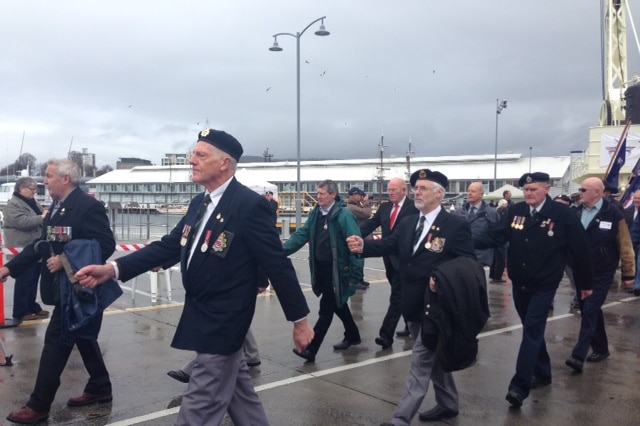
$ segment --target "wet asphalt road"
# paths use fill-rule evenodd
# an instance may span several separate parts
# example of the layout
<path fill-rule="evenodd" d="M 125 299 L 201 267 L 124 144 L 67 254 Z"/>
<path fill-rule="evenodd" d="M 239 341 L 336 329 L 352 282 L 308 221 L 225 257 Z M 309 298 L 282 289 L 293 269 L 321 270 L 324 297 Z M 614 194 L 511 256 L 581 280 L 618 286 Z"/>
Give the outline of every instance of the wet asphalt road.
<path fill-rule="evenodd" d="M 563 281 L 555 299 L 554 309 L 550 312 L 546 335 L 553 368 L 553 385 L 533 391 L 520 410 L 511 408 L 504 398 L 512 375 L 521 334 L 520 324 L 512 304 L 510 283 L 489 285 L 491 317 L 481 336 L 478 360 L 475 366 L 454 374 L 460 397 L 460 415 L 443 423 L 455 425 L 640 425 L 640 298 L 633 297 L 613 284 L 605 309 L 611 357 L 598 364 L 585 363 L 584 374 L 574 374 L 563 364 L 575 343 L 581 317 L 569 309 L 573 293 L 567 281 Z M 389 419 L 401 394 L 409 367 L 411 343 L 408 339 L 396 339 L 391 349 L 381 350 L 374 342 L 388 302 L 389 291 L 381 259 L 366 259 L 365 278 L 372 283 L 368 290 L 358 292 L 349 302 L 362 336 L 362 343 L 345 351 L 334 351 L 332 345 L 343 339 L 340 320 L 335 320 L 313 364 L 309 364 L 292 354 L 291 325 L 285 320 L 275 295 L 260 295 L 252 328 L 260 348 L 262 365 L 251 370 L 253 378 L 272 425 L 377 425 Z M 191 353 L 171 349 L 170 342 L 180 315 L 184 292 L 178 274 L 173 274 L 173 299 L 169 301 L 161 278 L 158 301 L 151 303 L 148 275 L 138 278 L 135 300 L 131 299 L 130 283 L 124 283 L 125 294 L 110 307 L 104 319 L 99 341 L 112 378 L 114 398 L 112 403 L 80 408 L 67 408 L 66 400 L 81 393 L 87 376 L 77 350 L 71 355 L 48 420 L 49 425 L 170 425 L 174 423 L 184 385 L 168 377 L 166 371 L 179 368 L 192 357 Z M 13 354 L 13 367 L 0 367 L 0 424 L 11 424 L 5 418 L 8 413 L 24 404 L 33 387 L 47 320 L 24 323 L 20 327 L 0 329 L 0 337 L 9 354 Z M 317 318 L 318 300 L 310 290 L 306 250 L 291 256 L 311 309 L 311 323 Z M 5 284 L 5 314 L 10 318 L 14 280 L 10 279 Z M 420 410 L 430 409 L 435 404 L 431 388 Z M 411 425 L 422 424 L 416 416 Z"/>

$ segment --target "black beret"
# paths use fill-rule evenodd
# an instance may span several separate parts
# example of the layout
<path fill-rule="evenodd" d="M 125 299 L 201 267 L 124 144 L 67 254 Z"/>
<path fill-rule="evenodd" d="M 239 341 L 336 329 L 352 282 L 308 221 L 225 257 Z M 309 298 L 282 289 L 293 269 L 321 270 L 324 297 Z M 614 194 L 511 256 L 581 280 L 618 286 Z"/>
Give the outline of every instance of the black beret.
<path fill-rule="evenodd" d="M 604 192 L 605 191 L 606 191 L 610 193 L 612 195 L 619 195 L 619 191 L 618 187 L 610 185 L 611 184 L 605 184 Z"/>
<path fill-rule="evenodd" d="M 273 192 L 271 191 L 266 191 L 266 195 L 273 195 Z"/>
<path fill-rule="evenodd" d="M 429 180 L 440 184 L 443 188 L 447 189 L 448 185 L 448 181 L 447 177 L 443 174 L 439 172 L 428 169 L 421 169 L 416 171 L 411 175 L 410 180 L 411 187 L 415 186 L 416 181 L 420 179 L 423 180 Z"/>
<path fill-rule="evenodd" d="M 561 200 L 568 204 L 571 204 L 571 199 L 569 196 L 562 194 L 564 195 L 559 195 L 553 198 L 555 199 L 552 200 L 556 201 L 557 200 Z"/>
<path fill-rule="evenodd" d="M 547 173 L 539 172 L 535 172 L 531 173 L 526 173 L 520 178 L 518 183 L 520 187 L 524 187 L 525 184 L 537 182 L 550 183 L 550 178 Z"/>
<path fill-rule="evenodd" d="M 232 156 L 238 162 L 243 152 L 242 146 L 237 139 L 223 131 L 215 130 L 207 128 L 199 133 L 198 137 L 198 141 L 206 142 L 214 146 Z"/>

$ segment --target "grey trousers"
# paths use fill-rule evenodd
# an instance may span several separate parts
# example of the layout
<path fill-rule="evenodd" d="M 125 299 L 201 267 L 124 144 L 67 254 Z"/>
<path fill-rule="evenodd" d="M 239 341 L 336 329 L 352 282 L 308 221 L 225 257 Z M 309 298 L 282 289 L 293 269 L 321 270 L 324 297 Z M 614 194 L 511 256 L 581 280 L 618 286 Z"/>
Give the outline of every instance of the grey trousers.
<path fill-rule="evenodd" d="M 222 355 L 197 353 L 186 392 L 183 396 L 176 426 L 190 426 L 194 425 L 219 426 L 227 412 L 235 426 L 261 426 L 269 424 L 266 414 L 256 392 L 244 358 L 242 349 L 231 355 Z"/>
<path fill-rule="evenodd" d="M 258 362 L 261 360 L 256 340 L 252 332 L 250 327 L 245 338 L 243 349 L 245 361 L 248 363 Z M 195 361 L 194 359 L 187 362 L 181 369 L 185 374 L 191 375 Z"/>
<path fill-rule="evenodd" d="M 436 403 L 446 409 L 458 411 L 458 396 L 452 373 L 445 373 L 437 359 L 435 351 L 431 351 L 423 345 L 421 334 L 421 322 L 409 322 L 409 329 L 414 342 L 409 376 L 405 384 L 404 392 L 391 420 L 392 425 L 403 426 L 409 426 L 412 419 L 418 411 L 428 390 L 430 380 L 433 384 L 435 395 Z"/>

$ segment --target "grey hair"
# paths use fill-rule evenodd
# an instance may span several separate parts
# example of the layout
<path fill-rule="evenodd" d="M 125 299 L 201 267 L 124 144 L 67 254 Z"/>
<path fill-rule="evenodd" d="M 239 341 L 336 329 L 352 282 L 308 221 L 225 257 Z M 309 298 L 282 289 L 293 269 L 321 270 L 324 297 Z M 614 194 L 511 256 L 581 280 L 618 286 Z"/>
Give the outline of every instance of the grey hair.
<path fill-rule="evenodd" d="M 324 180 L 318 184 L 318 188 L 326 188 L 327 192 L 330 194 L 338 194 L 338 187 L 337 183 L 331 180 Z"/>
<path fill-rule="evenodd" d="M 80 168 L 77 163 L 71 160 L 67 159 L 53 159 L 48 161 L 48 166 L 57 166 L 57 175 L 60 177 L 69 176 L 71 183 L 76 186 L 80 185 L 81 179 L 81 175 Z"/>
<path fill-rule="evenodd" d="M 16 181 L 14 190 L 15 192 L 19 192 L 24 188 L 32 187 L 33 186 L 37 186 L 37 182 L 33 178 L 29 177 L 21 177 Z"/>

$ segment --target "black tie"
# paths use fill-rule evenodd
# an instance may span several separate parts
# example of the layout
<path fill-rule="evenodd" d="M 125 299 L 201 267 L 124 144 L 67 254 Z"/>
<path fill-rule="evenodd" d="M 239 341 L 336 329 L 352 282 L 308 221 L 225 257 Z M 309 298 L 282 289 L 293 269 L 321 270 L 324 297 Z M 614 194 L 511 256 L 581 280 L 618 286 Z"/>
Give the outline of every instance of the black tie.
<path fill-rule="evenodd" d="M 419 224 L 417 229 L 415 230 L 412 247 L 416 246 L 420 240 L 421 235 L 423 231 L 424 227 L 425 216 L 421 216 L 419 220 Z"/>
<path fill-rule="evenodd" d="M 474 218 L 476 214 L 476 207 L 474 206 L 472 207 L 471 207 L 469 215 L 470 218 Z"/>
<path fill-rule="evenodd" d="M 538 213 L 536 209 L 535 208 L 531 210 L 531 216 L 532 220 L 535 220 L 537 213 Z"/>
<path fill-rule="evenodd" d="M 211 201 L 210 194 L 206 194 L 204 198 L 202 204 L 199 209 L 193 229 L 195 234 L 195 232 L 197 232 L 199 226 L 207 209 L 207 208 Z"/>

